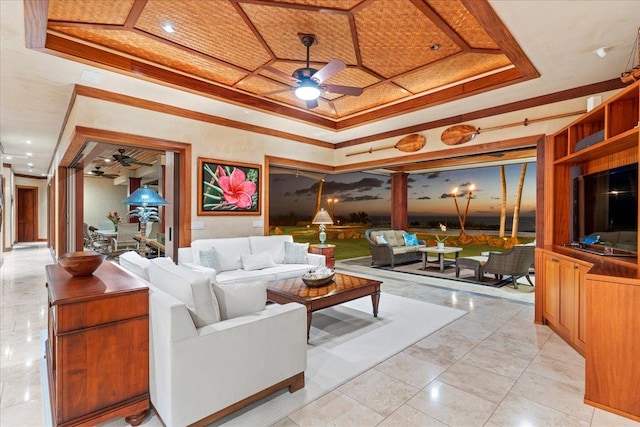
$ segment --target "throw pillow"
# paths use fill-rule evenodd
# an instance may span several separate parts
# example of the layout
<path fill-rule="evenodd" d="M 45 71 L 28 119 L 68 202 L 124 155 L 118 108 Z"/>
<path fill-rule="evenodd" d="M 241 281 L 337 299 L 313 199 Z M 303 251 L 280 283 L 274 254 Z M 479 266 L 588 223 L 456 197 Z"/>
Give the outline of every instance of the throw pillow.
<path fill-rule="evenodd" d="M 212 285 L 219 304 L 221 317 L 224 320 L 264 310 L 266 305 L 267 297 L 266 287 L 268 286 L 266 281 L 256 281 L 252 282 L 242 283 L 221 284 L 215 283 Z"/>
<path fill-rule="evenodd" d="M 402 236 L 404 237 L 405 245 L 408 246 L 416 246 L 420 243 L 418 243 L 417 235 L 416 234 L 412 234 L 406 233 Z"/>
<path fill-rule="evenodd" d="M 288 242 L 284 242 L 284 246 L 285 252 L 283 263 L 286 264 L 307 264 L 307 255 L 309 244 L 307 243 L 304 244 Z"/>
<path fill-rule="evenodd" d="M 380 235 L 377 235 L 375 239 L 377 244 L 386 244 L 388 243 L 384 236 Z"/>
<path fill-rule="evenodd" d="M 258 270 L 270 267 L 275 267 L 276 265 L 268 252 L 263 252 L 263 253 L 247 255 L 241 254 L 242 267 L 244 271 L 249 271 Z"/>
<path fill-rule="evenodd" d="M 199 253 L 200 265 L 210 268 L 214 269 L 218 272 L 222 271 L 221 270 L 219 258 L 215 249 L 215 248 L 211 247 L 211 248 L 204 250 L 200 250 Z"/>
<path fill-rule="evenodd" d="M 170 258 L 155 258 L 150 261 L 149 275 L 151 283 L 163 291 L 186 304 L 188 310 L 197 328 L 216 323 L 221 320 L 221 314 L 216 296 L 211 287 L 207 276 L 174 264 Z"/>

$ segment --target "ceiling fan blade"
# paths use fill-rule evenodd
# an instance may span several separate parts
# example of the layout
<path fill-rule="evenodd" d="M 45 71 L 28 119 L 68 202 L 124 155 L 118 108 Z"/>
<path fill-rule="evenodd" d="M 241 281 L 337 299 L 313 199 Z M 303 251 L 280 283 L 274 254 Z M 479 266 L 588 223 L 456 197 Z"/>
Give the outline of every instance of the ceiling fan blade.
<path fill-rule="evenodd" d="M 288 74 L 270 66 L 261 66 L 262 69 L 288 80 L 294 82 L 299 82 L 299 80 Z"/>
<path fill-rule="evenodd" d="M 364 90 L 361 88 L 348 86 L 334 85 L 330 84 L 322 85 L 322 89 L 327 92 L 332 93 L 348 95 L 354 96 L 358 96 L 362 94 Z"/>
<path fill-rule="evenodd" d="M 275 94 L 287 92 L 292 90 L 295 88 L 288 88 L 284 89 L 281 89 L 265 93 L 260 94 L 260 96 L 270 96 Z"/>
<path fill-rule="evenodd" d="M 310 109 L 318 107 L 318 100 L 316 99 L 312 100 L 308 100 L 306 101 L 306 105 L 307 109 Z"/>
<path fill-rule="evenodd" d="M 141 162 L 133 159 L 128 159 L 127 162 L 129 166 L 132 164 L 134 164 L 142 166 L 152 167 L 154 165 L 150 163 Z"/>
<path fill-rule="evenodd" d="M 311 76 L 312 80 L 317 81 L 315 82 L 321 83 L 340 71 L 346 68 L 346 64 L 338 59 L 334 59 L 331 61 L 318 71 Z"/>

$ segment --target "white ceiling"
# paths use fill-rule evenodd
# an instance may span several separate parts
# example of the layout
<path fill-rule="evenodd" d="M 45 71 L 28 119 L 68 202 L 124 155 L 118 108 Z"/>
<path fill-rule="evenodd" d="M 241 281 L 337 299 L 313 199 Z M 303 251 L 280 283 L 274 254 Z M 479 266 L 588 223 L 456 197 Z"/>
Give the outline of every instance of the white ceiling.
<path fill-rule="evenodd" d="M 627 69 L 640 24 L 640 0 L 568 1 L 501 0 L 489 2 L 540 74 L 540 78 L 457 101 L 342 131 L 337 132 L 251 110 L 96 68 L 25 48 L 23 2 L 18 0 L 2 0 L 0 4 L 1 43 L 0 48 L 0 141 L 4 149 L 3 163 L 10 163 L 15 173 L 38 176 L 47 174 L 75 83 L 95 87 L 260 126 L 265 126 L 334 143 L 466 113 L 617 78 Z M 82 75 L 86 69 L 102 76 L 99 83 L 83 80 Z M 594 51 L 601 47 L 608 47 L 608 55 L 601 59 Z M 33 154 L 28 158 L 6 158 L 7 153 L 25 156 L 28 151 Z M 638 58 L 631 58 L 634 66 Z"/>

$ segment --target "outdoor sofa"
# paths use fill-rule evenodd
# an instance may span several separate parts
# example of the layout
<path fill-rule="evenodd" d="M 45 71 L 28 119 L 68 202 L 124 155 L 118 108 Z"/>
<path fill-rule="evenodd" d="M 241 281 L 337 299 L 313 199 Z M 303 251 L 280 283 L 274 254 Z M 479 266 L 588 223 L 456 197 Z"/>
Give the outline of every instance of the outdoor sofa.
<path fill-rule="evenodd" d="M 392 269 L 398 264 L 418 261 L 422 259 L 422 253 L 418 250 L 421 248 L 426 248 L 426 242 L 423 240 L 418 240 L 414 235 L 403 230 L 381 229 L 369 229 L 365 231 L 365 236 L 370 245 L 372 259 L 370 265 L 390 265 Z"/>

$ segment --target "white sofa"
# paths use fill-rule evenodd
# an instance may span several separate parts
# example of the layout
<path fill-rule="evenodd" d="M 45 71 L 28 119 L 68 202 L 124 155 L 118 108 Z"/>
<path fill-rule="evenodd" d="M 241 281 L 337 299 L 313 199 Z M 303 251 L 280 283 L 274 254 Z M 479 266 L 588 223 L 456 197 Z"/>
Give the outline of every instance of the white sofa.
<path fill-rule="evenodd" d="M 300 276 L 311 269 L 325 265 L 325 255 L 306 253 L 308 245 L 293 243 L 293 237 L 289 235 L 275 235 L 271 236 L 257 236 L 193 240 L 191 247 L 179 248 L 178 255 L 178 264 L 208 274 L 212 281 L 218 283 L 232 283 L 249 280 L 276 280 Z M 213 249 L 217 269 L 203 261 L 202 254 Z M 304 259 L 292 259 L 288 250 L 304 250 Z M 267 256 L 274 263 L 254 263 L 250 266 L 251 262 L 258 260 L 261 255 Z"/>
<path fill-rule="evenodd" d="M 266 288 L 264 282 L 218 285 L 210 283 L 206 275 L 176 265 L 168 258 L 149 260 L 142 258 L 134 251 L 120 255 L 119 263 L 122 268 L 147 280 L 150 290 L 150 396 L 153 407 L 166 426 L 205 425 L 257 400 L 274 391 L 286 387 L 292 392 L 304 387 L 307 344 L 305 306 L 295 303 L 282 305 L 272 304 L 266 305 Z M 215 315 L 223 317 L 219 322 L 214 319 Z M 238 310 L 250 312 L 238 315 Z"/>

